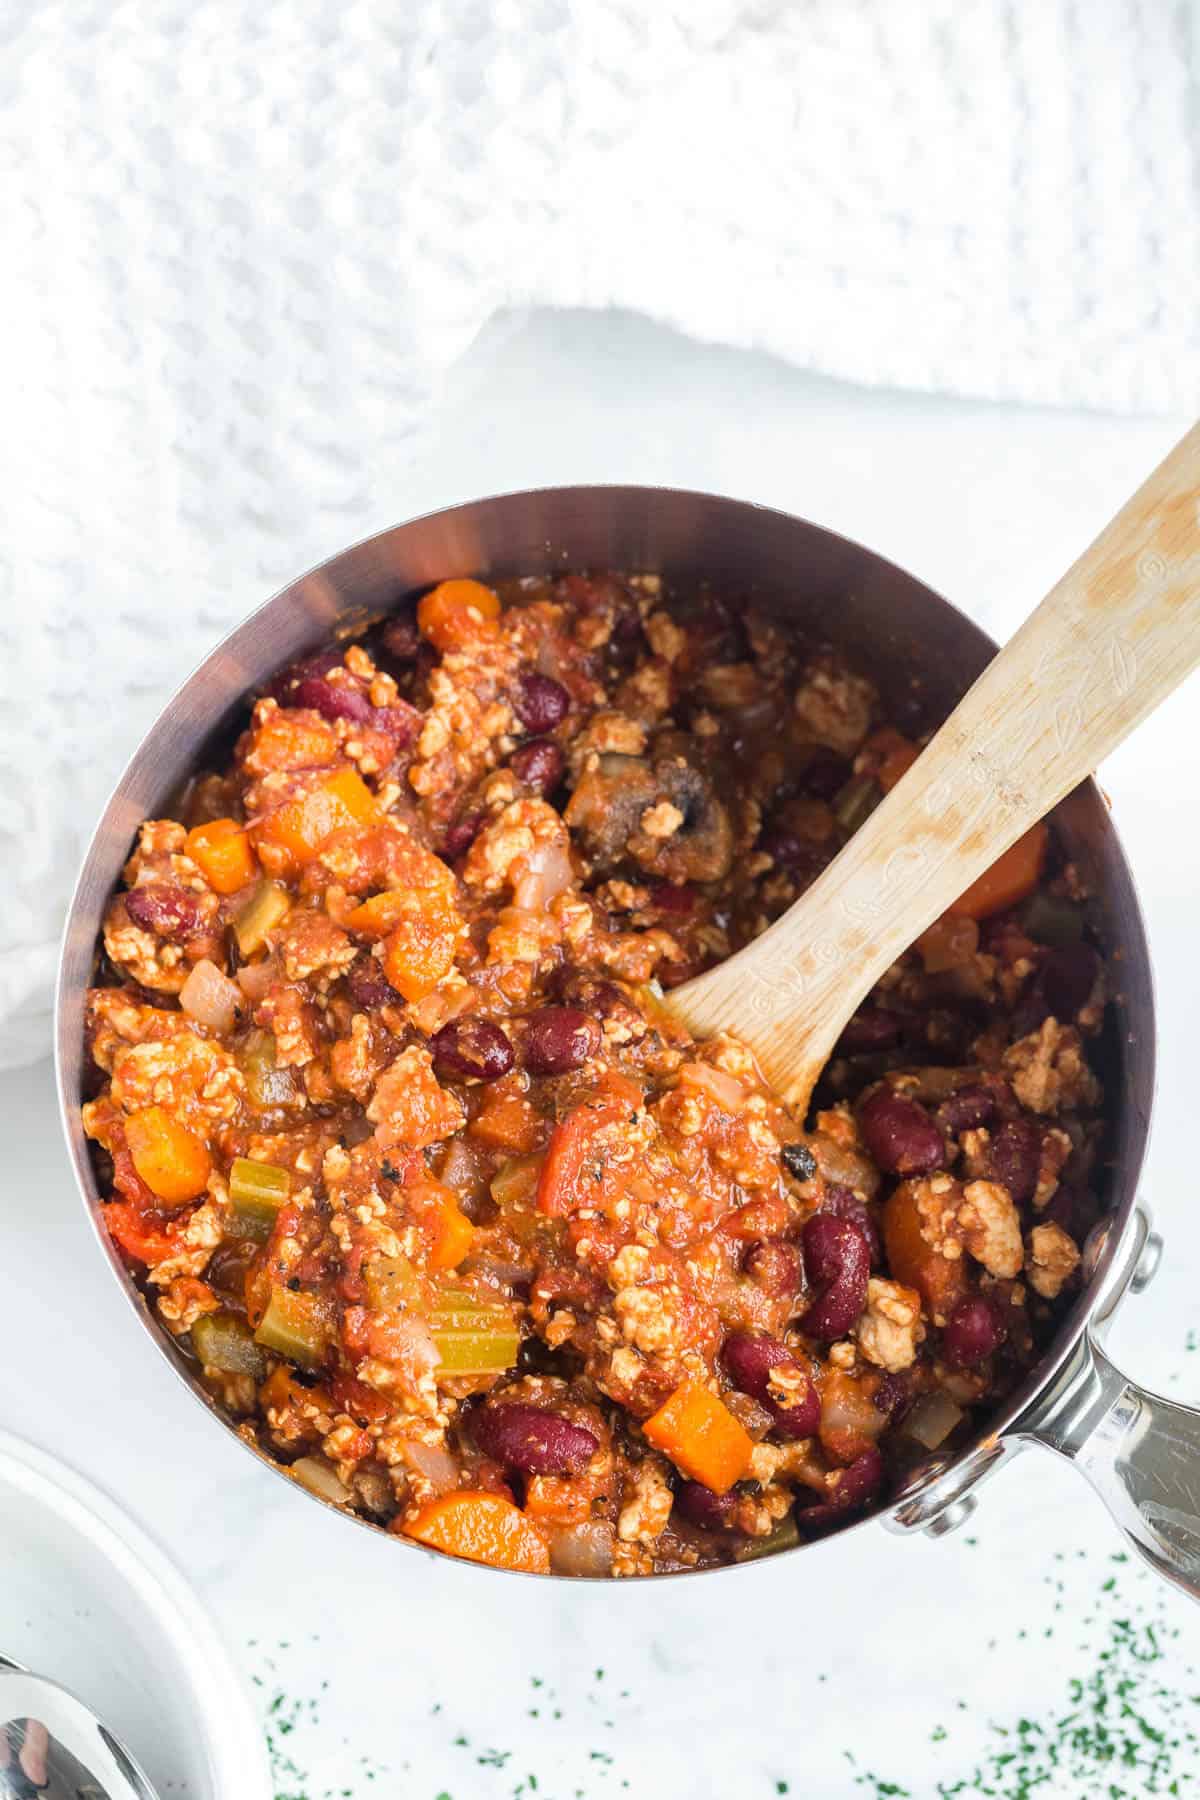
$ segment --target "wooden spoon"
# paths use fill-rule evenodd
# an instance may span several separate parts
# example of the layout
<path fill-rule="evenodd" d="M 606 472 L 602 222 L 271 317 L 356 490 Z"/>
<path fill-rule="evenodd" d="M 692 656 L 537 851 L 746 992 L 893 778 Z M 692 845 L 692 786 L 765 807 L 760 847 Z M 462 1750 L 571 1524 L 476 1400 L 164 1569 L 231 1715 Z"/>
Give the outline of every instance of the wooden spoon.
<path fill-rule="evenodd" d="M 996 656 L 908 771 L 813 885 L 763 934 L 725 962 L 667 994 L 666 1003 L 698 1039 L 728 1030 L 752 1048 L 770 1082 L 799 1116 L 806 1112 L 814 1084 L 849 1018 L 885 971 L 1000 855 L 1094 770 L 1100 760 L 1185 679 L 1200 659 L 1200 424 L 1177 445 Z"/>

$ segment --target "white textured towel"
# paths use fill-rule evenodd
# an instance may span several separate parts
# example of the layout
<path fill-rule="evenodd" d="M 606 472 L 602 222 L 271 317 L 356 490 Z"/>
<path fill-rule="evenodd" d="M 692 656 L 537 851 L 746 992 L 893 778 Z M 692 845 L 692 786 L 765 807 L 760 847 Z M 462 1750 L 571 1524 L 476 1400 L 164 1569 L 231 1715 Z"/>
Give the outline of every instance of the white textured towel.
<path fill-rule="evenodd" d="M 0 497 L 0 1066 L 45 1050 L 54 942 L 77 855 L 105 788 L 172 684 L 255 597 L 379 523 L 438 376 L 498 307 L 528 304 L 636 308 L 706 340 L 765 348 L 825 372 L 871 383 L 1132 411 L 1181 410 L 1200 397 L 1200 201 L 1200 13 L 1172 0 L 685 0 L 309 0 L 309 4 L 0 0 L 0 242 L 3 259 Z"/>

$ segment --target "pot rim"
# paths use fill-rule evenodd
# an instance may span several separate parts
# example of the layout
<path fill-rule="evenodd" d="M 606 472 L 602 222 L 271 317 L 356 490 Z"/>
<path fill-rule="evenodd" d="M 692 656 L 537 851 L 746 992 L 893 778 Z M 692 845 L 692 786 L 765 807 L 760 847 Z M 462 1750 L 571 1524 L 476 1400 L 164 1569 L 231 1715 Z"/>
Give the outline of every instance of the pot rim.
<path fill-rule="evenodd" d="M 82 858 L 61 935 L 54 994 L 54 1063 L 60 1118 L 76 1182 L 93 1237 L 142 1324 L 182 1385 L 244 1450 L 307 1498 L 374 1534 L 443 1562 L 445 1555 L 298 1487 L 281 1464 L 235 1432 L 151 1317 L 147 1303 L 102 1226 L 89 1187 L 88 1155 L 76 1128 L 79 1096 L 70 1092 L 66 1059 L 72 1047 L 67 967 L 93 862 L 97 859 L 125 791 L 194 683 L 223 656 L 236 668 L 238 643 L 252 634 L 257 621 L 294 590 L 320 579 L 332 568 L 403 531 L 510 503 L 600 495 L 689 501 L 771 517 L 817 535 L 920 589 L 972 629 L 995 653 L 1000 646 L 968 614 L 902 566 L 859 541 L 798 515 L 756 501 L 689 488 L 637 483 L 581 483 L 515 489 L 431 509 L 355 541 L 290 580 L 230 628 L 174 688 L 128 758 L 108 795 Z M 918 1472 L 893 1499 L 828 1534 L 774 1555 L 695 1570 L 680 1570 L 639 1577 L 632 1584 L 708 1576 L 775 1564 L 777 1558 L 811 1550 L 873 1523 L 895 1523 L 903 1506 L 931 1485 L 945 1483 L 956 1501 L 1020 1443 L 1022 1425 L 1065 1372 L 1105 1295 L 1106 1283 L 1134 1208 L 1136 1183 L 1149 1143 L 1156 1079 L 1156 1034 L 1152 1028 L 1138 1044 L 1138 1054 L 1147 1064 L 1147 1112 L 1138 1165 L 1125 1198 L 1093 1228 L 1086 1255 L 1092 1271 L 1040 1363 L 950 1461 L 931 1459 L 926 1480 Z M 1156 1017 L 1153 966 L 1136 879 L 1114 823 L 1111 828 L 1128 884 L 1130 933 L 1141 953 L 1151 1029 Z M 532 1575 L 480 1563 L 467 1565 L 494 1576 L 526 1576 L 539 1581 L 624 1587 L 631 1584 L 607 1576 Z M 1107 809 L 1107 801 L 1092 778 L 1075 790 Z M 101 923 L 97 917 L 89 937 L 93 945 Z"/>

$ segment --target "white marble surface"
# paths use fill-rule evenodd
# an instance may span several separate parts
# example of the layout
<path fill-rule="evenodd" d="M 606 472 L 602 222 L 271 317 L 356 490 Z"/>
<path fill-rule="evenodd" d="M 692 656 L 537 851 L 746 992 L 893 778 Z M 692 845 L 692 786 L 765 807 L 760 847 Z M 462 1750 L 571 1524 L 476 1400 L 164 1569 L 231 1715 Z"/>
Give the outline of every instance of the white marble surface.
<path fill-rule="evenodd" d="M 1068 1678 L 1089 1672 L 1087 1619 L 1118 1542 L 1098 1503 L 1070 1469 L 1031 1453 L 986 1489 L 968 1539 L 898 1541 L 874 1525 L 787 1562 L 714 1578 L 587 1588 L 521 1582 L 431 1561 L 332 1518 L 258 1466 L 193 1405 L 149 1348 L 85 1228 L 60 1146 L 49 1063 L 1 1079 L 3 1257 L 0 1261 L 0 1422 L 67 1458 L 115 1493 L 190 1572 L 264 1697 L 317 1702 L 282 1741 L 308 1779 L 279 1774 L 279 1793 L 472 1800 L 519 1794 L 681 1800 L 790 1794 L 834 1799 L 881 1792 L 864 1770 L 920 1796 L 964 1780 L 1003 1740 L 991 1728 L 1066 1714 Z M 804 376 L 760 356 L 705 350 L 631 319 L 567 314 L 495 326 L 450 382 L 418 466 L 396 480 L 384 523 L 444 501 L 541 482 L 610 479 L 699 485 L 774 502 L 859 537 L 907 566 L 1003 636 L 1187 423 L 1034 412 L 858 391 Z M 1110 1347 L 1144 1381 L 1200 1403 L 1200 1359 L 1187 1356 L 1199 1255 L 1193 1232 L 1200 863 L 1187 784 L 1198 780 L 1194 688 L 1170 702 L 1103 772 L 1144 896 L 1160 983 L 1161 1077 L 1156 1134 L 1143 1186 L 1169 1242 L 1166 1264 L 1150 1296 L 1126 1304 Z M 1200 1614 L 1173 1593 L 1162 1601 L 1165 1685 L 1188 1693 L 1188 1658 L 1200 1654 Z M 1118 1589 L 1101 1618 L 1157 1609 L 1151 1583 L 1117 1564 Z M 1086 1760 L 1041 1791 L 1073 1796 L 1105 1791 Z M 1200 1781 L 1200 1751 L 1173 1750 L 1175 1776 Z M 1011 1765 L 993 1791 L 1017 1794 Z"/>

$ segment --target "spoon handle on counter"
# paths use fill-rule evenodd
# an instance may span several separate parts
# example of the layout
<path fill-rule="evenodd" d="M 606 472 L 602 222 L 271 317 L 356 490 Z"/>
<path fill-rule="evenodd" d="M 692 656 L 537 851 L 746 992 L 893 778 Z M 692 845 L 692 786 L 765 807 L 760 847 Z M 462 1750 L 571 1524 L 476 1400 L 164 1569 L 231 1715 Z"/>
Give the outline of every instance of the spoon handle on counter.
<path fill-rule="evenodd" d="M 815 1082 L 851 1014 L 894 960 L 1078 783 L 1184 680 L 1200 659 L 1200 432 L 1198 425 L 1185 436 L 1050 592 L 971 688 L 925 749 L 827 869 L 775 924 L 732 958 L 669 993 L 666 1002 L 698 1038 L 732 1030 L 753 1048 L 767 1077 L 795 1110 L 804 1112 Z"/>

